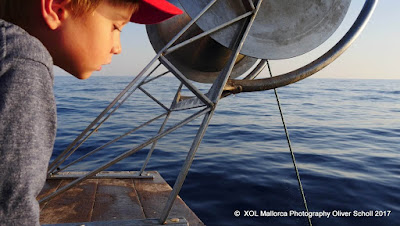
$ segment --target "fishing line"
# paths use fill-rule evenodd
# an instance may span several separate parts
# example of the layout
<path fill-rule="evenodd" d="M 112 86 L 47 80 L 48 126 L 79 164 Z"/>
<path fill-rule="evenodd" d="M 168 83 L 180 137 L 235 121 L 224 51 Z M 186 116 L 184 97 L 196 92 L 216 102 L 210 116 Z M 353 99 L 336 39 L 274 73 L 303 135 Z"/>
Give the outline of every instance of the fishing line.
<path fill-rule="evenodd" d="M 274 91 L 281 118 L 289 148 L 292 160 L 296 174 L 297 179 L 302 197 L 304 206 L 306 211 L 309 212 L 307 203 L 305 195 L 300 177 L 300 176 L 296 162 L 293 150 L 292 149 L 291 142 L 289 137 L 289 133 L 286 126 L 283 113 L 278 95 L 277 90 L 278 89 L 274 88 Z M 268 60 L 266 60 L 267 65 L 270 76 L 271 77 L 273 77 L 270 65 Z M 311 218 L 307 216 L 309 225 L 312 226 Z"/>

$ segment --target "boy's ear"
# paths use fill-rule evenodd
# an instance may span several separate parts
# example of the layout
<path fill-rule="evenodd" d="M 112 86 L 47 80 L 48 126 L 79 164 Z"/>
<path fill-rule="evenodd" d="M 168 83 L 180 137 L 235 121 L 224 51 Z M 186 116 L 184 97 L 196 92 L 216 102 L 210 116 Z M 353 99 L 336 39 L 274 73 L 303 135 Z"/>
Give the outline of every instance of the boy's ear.
<path fill-rule="evenodd" d="M 46 23 L 49 27 L 49 28 L 53 30 L 57 29 L 68 15 L 69 12 L 67 7 L 71 0 L 41 0 L 41 9 L 42 15 Z"/>

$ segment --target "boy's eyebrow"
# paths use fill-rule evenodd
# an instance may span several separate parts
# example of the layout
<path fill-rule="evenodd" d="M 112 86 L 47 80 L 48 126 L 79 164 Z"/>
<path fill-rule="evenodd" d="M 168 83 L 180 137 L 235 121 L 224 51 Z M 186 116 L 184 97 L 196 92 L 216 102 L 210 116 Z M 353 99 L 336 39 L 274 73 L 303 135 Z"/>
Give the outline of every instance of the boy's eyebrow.
<path fill-rule="evenodd" d="M 129 23 L 131 15 L 128 16 L 123 14 L 117 13 L 116 12 L 118 20 L 121 20 L 128 21 Z"/>

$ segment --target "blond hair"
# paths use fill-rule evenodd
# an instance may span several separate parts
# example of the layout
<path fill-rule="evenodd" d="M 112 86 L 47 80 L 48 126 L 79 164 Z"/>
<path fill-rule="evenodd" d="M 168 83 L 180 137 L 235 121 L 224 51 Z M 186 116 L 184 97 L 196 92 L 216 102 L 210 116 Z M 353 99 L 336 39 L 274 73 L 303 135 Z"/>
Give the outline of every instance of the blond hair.
<path fill-rule="evenodd" d="M 29 23 L 32 19 L 32 14 L 40 13 L 39 8 L 40 0 L 0 0 L 0 19 L 2 19 L 20 26 L 23 27 L 29 26 Z M 69 8 L 74 16 L 80 16 L 87 13 L 93 12 L 98 6 L 102 0 L 70 0 Z M 139 3 L 138 5 L 139 0 L 105 0 L 110 3 L 116 5 L 129 5 L 133 6 L 135 11 L 138 9 Z"/>
<path fill-rule="evenodd" d="M 100 4 L 101 0 L 71 0 L 71 3 L 70 8 L 73 13 L 78 16 L 87 13 L 94 11 L 97 7 Z M 138 8 L 139 4 L 138 5 L 139 0 L 106 0 L 110 3 L 114 5 L 119 5 L 134 6 L 134 7 L 135 12 Z"/>

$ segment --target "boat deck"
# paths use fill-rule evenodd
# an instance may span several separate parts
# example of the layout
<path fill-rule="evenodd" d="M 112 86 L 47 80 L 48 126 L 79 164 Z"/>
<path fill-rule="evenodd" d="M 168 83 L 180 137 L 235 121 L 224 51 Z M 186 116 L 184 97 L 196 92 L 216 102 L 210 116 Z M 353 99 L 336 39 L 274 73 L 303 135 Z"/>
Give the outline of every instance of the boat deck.
<path fill-rule="evenodd" d="M 156 225 L 167 200 L 168 196 L 172 189 L 160 175 L 157 171 L 146 172 L 147 178 L 136 178 L 137 172 L 124 172 L 125 176 L 121 176 L 120 171 L 117 177 L 111 172 L 104 172 L 95 178 L 84 181 L 78 185 L 48 201 L 40 205 L 41 211 L 40 220 L 41 224 L 58 224 L 63 223 L 66 225 Z M 167 224 L 176 225 L 205 225 L 188 206 L 184 203 L 182 199 L 178 196 L 168 216 Z M 42 191 L 38 197 L 40 199 L 53 192 L 70 182 L 75 178 L 83 174 L 78 172 L 72 175 L 69 173 L 60 175 L 55 178 L 48 179 Z"/>

